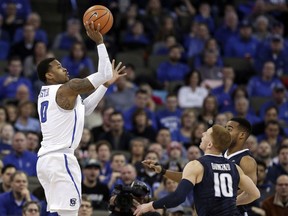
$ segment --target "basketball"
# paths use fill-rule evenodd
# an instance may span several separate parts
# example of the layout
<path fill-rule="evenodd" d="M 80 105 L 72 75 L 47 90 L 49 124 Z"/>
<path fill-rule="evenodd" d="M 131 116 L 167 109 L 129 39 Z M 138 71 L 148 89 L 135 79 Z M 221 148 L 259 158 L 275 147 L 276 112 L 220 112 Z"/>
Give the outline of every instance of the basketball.
<path fill-rule="evenodd" d="M 109 9 L 104 6 L 100 5 L 96 5 L 92 6 L 86 10 L 83 16 L 83 23 L 85 24 L 86 21 L 93 21 L 94 23 L 95 28 L 96 30 L 99 22 L 100 25 L 100 33 L 103 35 L 107 33 L 111 28 L 113 24 L 113 16 Z"/>

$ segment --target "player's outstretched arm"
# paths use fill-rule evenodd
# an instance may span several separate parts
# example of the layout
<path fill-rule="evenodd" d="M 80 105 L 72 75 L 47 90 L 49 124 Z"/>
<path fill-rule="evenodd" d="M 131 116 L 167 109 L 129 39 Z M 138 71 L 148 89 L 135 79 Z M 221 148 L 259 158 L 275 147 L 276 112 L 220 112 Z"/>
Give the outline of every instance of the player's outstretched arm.
<path fill-rule="evenodd" d="M 252 202 L 260 197 L 260 193 L 258 189 L 251 179 L 251 178 L 244 174 L 243 170 L 238 166 L 237 167 L 240 178 L 239 187 L 243 192 L 237 196 L 237 199 L 236 204 L 239 205 L 243 205 L 248 204 Z"/>
<path fill-rule="evenodd" d="M 164 169 L 164 167 L 155 161 L 151 160 L 146 160 L 142 161 L 142 163 L 143 165 L 148 167 L 152 169 L 157 173 L 159 173 L 163 175 L 167 178 L 179 183 L 181 181 L 182 177 L 182 172 L 180 172 L 172 171 Z"/>
<path fill-rule="evenodd" d="M 121 73 L 125 68 L 125 66 L 120 66 L 122 65 L 121 61 L 115 68 L 115 61 L 113 58 L 112 62 L 112 66 L 113 76 L 111 80 L 110 80 L 103 84 L 105 85 L 100 85 L 93 93 L 83 100 L 83 101 L 85 108 L 85 115 L 90 115 L 94 110 L 100 101 L 103 97 L 106 92 L 108 87 L 121 77 L 126 75 L 126 73 Z"/>

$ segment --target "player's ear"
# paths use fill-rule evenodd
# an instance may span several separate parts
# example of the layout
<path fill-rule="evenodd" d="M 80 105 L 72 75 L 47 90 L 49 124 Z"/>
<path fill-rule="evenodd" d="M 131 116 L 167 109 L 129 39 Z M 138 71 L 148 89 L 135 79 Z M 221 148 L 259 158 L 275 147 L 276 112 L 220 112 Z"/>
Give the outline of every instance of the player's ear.
<path fill-rule="evenodd" d="M 53 74 L 50 72 L 48 72 L 45 74 L 46 80 L 51 80 L 53 78 Z"/>

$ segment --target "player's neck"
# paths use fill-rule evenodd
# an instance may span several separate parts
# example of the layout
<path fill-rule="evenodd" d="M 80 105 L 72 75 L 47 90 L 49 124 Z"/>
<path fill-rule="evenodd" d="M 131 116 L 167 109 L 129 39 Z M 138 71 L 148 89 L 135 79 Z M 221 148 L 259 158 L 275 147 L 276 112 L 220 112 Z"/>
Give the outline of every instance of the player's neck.
<path fill-rule="evenodd" d="M 233 146 L 232 147 L 230 146 L 227 150 L 227 154 L 229 157 L 229 155 L 242 150 L 244 149 L 244 146 L 240 145 L 237 145 Z"/>

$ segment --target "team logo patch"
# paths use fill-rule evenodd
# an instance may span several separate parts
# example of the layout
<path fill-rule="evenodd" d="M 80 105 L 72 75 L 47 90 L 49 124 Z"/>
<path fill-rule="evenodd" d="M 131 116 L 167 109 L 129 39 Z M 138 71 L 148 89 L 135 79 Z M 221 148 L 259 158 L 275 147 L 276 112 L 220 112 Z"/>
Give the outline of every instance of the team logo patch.
<path fill-rule="evenodd" d="M 75 198 L 71 198 L 70 201 L 70 206 L 75 206 L 76 204 L 77 199 Z"/>

